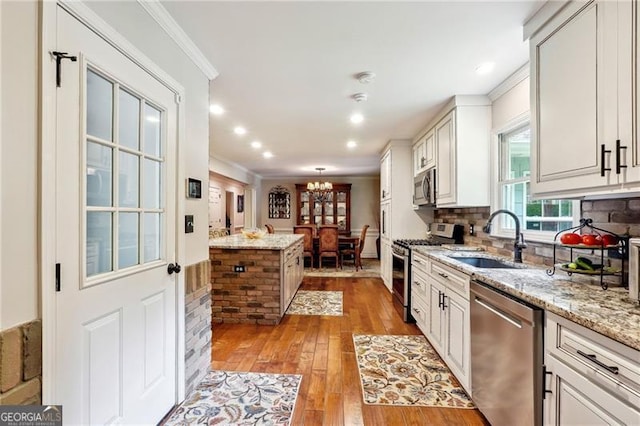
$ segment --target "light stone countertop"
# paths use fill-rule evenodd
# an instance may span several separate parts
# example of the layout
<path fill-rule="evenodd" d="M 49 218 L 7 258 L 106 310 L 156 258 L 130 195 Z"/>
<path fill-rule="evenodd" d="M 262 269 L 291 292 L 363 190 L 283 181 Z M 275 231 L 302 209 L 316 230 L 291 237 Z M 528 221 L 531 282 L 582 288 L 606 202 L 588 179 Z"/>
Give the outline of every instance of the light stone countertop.
<path fill-rule="evenodd" d="M 610 286 L 608 290 L 604 290 L 597 284 L 588 284 L 575 274 L 571 277 L 559 270 L 552 276 L 546 275 L 546 269 L 539 266 L 515 264 L 502 257 L 485 253 L 470 253 L 428 249 L 417 246 L 412 249 L 462 272 L 471 275 L 472 279 L 476 279 L 537 306 L 602 334 L 612 339 L 640 351 L 640 304 L 631 300 L 628 296 L 628 291 L 620 286 Z M 506 260 L 518 269 L 485 269 L 477 268 L 455 260 L 449 256 L 483 257 Z"/>
<path fill-rule="evenodd" d="M 274 250 L 284 250 L 303 239 L 305 235 L 299 234 L 265 234 L 262 238 L 256 239 L 250 239 L 241 234 L 233 234 L 233 235 L 215 238 L 209 240 L 209 248 L 236 249 L 251 249 Z"/>

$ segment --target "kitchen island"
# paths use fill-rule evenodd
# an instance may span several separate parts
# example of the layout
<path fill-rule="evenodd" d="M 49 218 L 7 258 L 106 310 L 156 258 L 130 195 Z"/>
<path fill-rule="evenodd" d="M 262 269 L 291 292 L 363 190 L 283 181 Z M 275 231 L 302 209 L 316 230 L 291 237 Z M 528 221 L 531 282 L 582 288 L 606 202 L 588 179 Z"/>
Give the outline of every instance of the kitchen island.
<path fill-rule="evenodd" d="M 209 239 L 209 255 L 211 268 L 212 302 L 212 323 L 248 323 L 274 325 L 279 323 L 301 283 L 303 274 L 303 235 L 295 234 L 269 234 L 257 239 L 250 239 L 240 234 Z"/>

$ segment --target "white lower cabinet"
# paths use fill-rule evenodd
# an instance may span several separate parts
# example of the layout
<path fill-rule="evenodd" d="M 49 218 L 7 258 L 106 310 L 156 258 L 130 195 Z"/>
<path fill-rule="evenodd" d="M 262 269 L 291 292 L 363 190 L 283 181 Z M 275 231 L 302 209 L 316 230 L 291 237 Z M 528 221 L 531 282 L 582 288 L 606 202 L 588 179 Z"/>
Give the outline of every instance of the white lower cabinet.
<path fill-rule="evenodd" d="M 382 239 L 381 242 L 381 260 L 380 264 L 381 270 L 381 276 L 386 287 L 391 291 L 392 287 L 393 260 L 391 245 L 391 241 Z"/>
<path fill-rule="evenodd" d="M 285 250 L 282 261 L 281 284 L 282 282 L 281 311 L 281 315 L 284 315 L 296 292 L 303 279 L 304 269 L 303 247 L 303 243 L 300 242 Z"/>
<path fill-rule="evenodd" d="M 411 314 L 416 321 L 416 324 L 424 334 L 427 334 L 427 327 L 429 323 L 429 309 L 428 294 L 429 288 L 427 276 L 427 266 L 430 262 L 427 258 L 417 253 L 412 252 L 411 271 Z"/>
<path fill-rule="evenodd" d="M 548 312 L 545 330 L 545 365 L 546 369 L 544 415 L 544 424 L 557 426 L 572 425 L 640 425 L 640 352 L 612 340 Z"/>
<path fill-rule="evenodd" d="M 469 276 L 452 269 L 447 266 L 431 260 L 427 281 L 427 298 L 425 308 L 428 308 L 427 324 L 421 328 L 432 345 L 442 358 L 465 390 L 471 396 L 470 333 Z"/>

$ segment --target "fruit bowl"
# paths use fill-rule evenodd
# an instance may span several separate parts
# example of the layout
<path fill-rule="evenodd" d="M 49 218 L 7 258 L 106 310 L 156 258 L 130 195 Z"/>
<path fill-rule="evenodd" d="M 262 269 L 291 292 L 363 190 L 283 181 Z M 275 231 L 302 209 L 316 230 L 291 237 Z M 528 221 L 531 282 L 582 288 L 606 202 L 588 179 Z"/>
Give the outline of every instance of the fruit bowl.
<path fill-rule="evenodd" d="M 250 239 L 259 239 L 263 238 L 266 233 L 267 232 L 261 229 L 248 229 L 246 230 L 242 230 L 242 233 L 245 238 Z"/>

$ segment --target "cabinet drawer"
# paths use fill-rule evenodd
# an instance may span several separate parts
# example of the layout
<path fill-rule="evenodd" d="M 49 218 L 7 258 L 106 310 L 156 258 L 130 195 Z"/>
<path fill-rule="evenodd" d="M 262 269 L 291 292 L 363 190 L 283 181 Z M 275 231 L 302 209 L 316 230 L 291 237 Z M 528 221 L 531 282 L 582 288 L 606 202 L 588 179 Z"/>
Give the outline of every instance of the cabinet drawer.
<path fill-rule="evenodd" d="M 430 275 L 435 279 L 444 284 L 445 286 L 454 291 L 466 299 L 469 300 L 469 276 L 440 263 L 431 261 L 430 266 Z"/>
<path fill-rule="evenodd" d="M 423 333 L 426 334 L 427 330 L 428 317 L 429 313 L 429 306 L 425 298 L 414 294 L 412 294 L 411 305 L 411 314 L 415 319 L 418 326 Z"/>
<path fill-rule="evenodd" d="M 431 262 L 427 257 L 419 253 L 412 251 L 411 256 L 412 254 L 412 258 L 411 265 L 413 271 L 418 270 L 426 275 L 429 271 L 429 266 Z"/>
<path fill-rule="evenodd" d="M 427 300 L 428 296 L 428 281 L 427 274 L 417 269 L 413 268 L 412 270 L 411 293 L 412 297 L 416 296 Z"/>
<path fill-rule="evenodd" d="M 640 404 L 640 352 L 593 331 L 551 313 L 547 313 L 547 319 L 545 344 L 548 352 L 568 364 L 593 381 L 612 392 L 618 394 L 623 393 L 625 398 L 634 399 Z"/>

